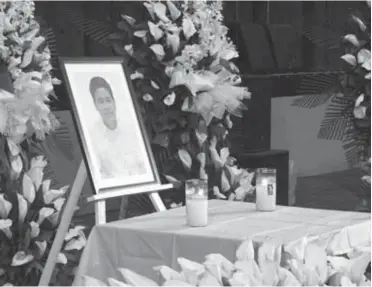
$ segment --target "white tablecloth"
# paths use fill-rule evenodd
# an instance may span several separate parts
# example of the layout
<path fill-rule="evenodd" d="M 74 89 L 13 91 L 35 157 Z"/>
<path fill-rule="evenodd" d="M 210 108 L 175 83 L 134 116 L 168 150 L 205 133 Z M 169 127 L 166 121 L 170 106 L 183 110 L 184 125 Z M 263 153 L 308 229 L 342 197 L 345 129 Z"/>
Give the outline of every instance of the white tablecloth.
<path fill-rule="evenodd" d="M 82 285 L 82 276 L 87 275 L 105 282 L 109 276 L 121 280 L 116 268 L 127 268 L 155 280 L 159 279 L 152 268 L 159 265 L 167 265 L 174 269 L 178 270 L 177 257 L 184 257 L 197 262 L 203 262 L 205 255 L 212 253 L 220 253 L 230 260 L 235 260 L 235 253 L 241 242 L 249 238 L 256 242 L 268 241 L 278 244 L 287 243 L 305 236 L 314 237 L 324 236 L 337 232 L 348 238 L 348 242 L 353 245 L 368 244 L 371 235 L 370 214 L 363 213 L 278 206 L 275 212 L 257 212 L 254 204 L 249 203 L 213 200 L 209 202 L 209 226 L 202 228 L 191 228 L 186 225 L 185 218 L 185 207 L 96 226 L 92 230 L 81 259 L 78 271 L 76 275 L 74 285 Z"/>

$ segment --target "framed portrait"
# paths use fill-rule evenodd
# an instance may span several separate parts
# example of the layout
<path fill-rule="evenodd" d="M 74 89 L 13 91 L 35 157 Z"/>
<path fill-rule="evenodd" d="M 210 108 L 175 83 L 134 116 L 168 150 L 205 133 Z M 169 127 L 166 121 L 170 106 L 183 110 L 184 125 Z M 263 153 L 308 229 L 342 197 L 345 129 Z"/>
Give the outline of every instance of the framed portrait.
<path fill-rule="evenodd" d="M 82 149 L 87 170 L 92 181 L 96 193 L 119 190 L 128 190 L 132 187 L 139 187 L 145 185 L 160 184 L 160 180 L 154 159 L 142 120 L 138 104 L 131 83 L 130 76 L 122 60 L 118 58 L 92 58 L 60 58 L 64 80 L 69 94 L 72 112 Z"/>

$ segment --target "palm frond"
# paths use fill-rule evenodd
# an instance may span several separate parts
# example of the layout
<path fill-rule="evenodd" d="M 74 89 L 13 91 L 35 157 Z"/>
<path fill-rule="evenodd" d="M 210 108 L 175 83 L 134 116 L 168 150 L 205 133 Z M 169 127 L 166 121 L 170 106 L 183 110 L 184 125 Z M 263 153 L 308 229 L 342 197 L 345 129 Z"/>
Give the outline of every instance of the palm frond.
<path fill-rule="evenodd" d="M 130 195 L 128 201 L 128 209 L 125 217 L 128 218 L 144 215 L 150 213 L 152 213 L 156 211 L 150 199 L 149 198 L 148 194 L 138 194 L 136 195 Z"/>
<path fill-rule="evenodd" d="M 358 165 L 366 159 L 361 158 L 362 154 L 364 145 L 365 147 L 365 142 L 369 140 L 370 136 L 367 132 L 364 134 L 357 130 L 351 118 L 349 122 L 345 129 L 346 129 L 345 135 L 342 141 L 343 143 L 343 148 L 345 152 L 346 159 L 350 167 L 353 167 Z"/>
<path fill-rule="evenodd" d="M 304 23 L 302 32 L 305 37 L 309 40 L 316 46 L 322 48 L 324 48 L 330 50 L 336 49 L 340 49 L 341 45 L 341 41 L 343 36 L 342 34 L 330 29 L 320 26 L 310 26 L 305 24 Z"/>
<path fill-rule="evenodd" d="M 57 48 L 57 39 L 55 34 L 52 28 L 48 28 L 44 30 L 43 29 L 41 34 L 45 37 L 50 51 L 51 57 L 51 63 L 54 68 L 57 64 L 58 66 L 58 60 L 59 54 Z"/>
<path fill-rule="evenodd" d="M 349 124 L 352 120 L 352 110 L 353 104 L 348 101 L 344 99 L 342 94 L 337 94 L 332 97 L 331 102 L 327 105 L 325 115 L 320 127 L 320 130 L 318 134 L 318 138 L 322 139 L 333 140 L 343 140 Z"/>
<path fill-rule="evenodd" d="M 324 104 L 328 102 L 332 94 L 328 93 L 323 93 L 321 94 L 306 95 L 295 99 L 292 103 L 291 105 L 297 107 L 303 108 L 307 108 L 309 109 L 317 107 Z"/>
<path fill-rule="evenodd" d="M 83 11 L 78 11 L 80 10 L 75 7 L 68 2 L 60 2 L 58 10 L 68 22 L 72 24 L 81 32 L 85 35 L 89 37 L 94 41 L 106 47 L 111 47 L 111 44 L 109 40 L 109 35 L 116 31 L 115 30 L 113 25 L 109 23 L 102 20 L 90 19 L 86 18 Z"/>
<path fill-rule="evenodd" d="M 340 73 L 336 71 L 334 72 L 314 73 L 310 73 L 302 78 L 300 85 L 296 92 L 296 95 L 304 95 L 303 97 L 297 98 L 292 102 L 292 106 L 304 108 L 315 108 L 324 104 L 328 102 L 340 85 L 339 81 Z"/>

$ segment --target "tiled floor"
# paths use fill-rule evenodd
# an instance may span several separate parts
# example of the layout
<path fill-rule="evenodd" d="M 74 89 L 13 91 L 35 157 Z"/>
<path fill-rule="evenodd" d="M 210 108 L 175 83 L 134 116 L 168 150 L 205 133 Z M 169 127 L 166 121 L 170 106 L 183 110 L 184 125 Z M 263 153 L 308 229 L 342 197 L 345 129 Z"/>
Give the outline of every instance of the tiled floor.
<path fill-rule="evenodd" d="M 301 177 L 297 179 L 296 192 L 296 206 L 313 208 L 330 209 L 354 211 L 360 201 L 357 196 L 360 188 L 360 179 L 362 175 L 360 170 L 353 169 L 344 171 L 308 177 Z M 88 233 L 94 223 L 94 215 L 86 215 L 74 219 L 75 221 L 88 227 L 87 229 Z M 113 212 L 108 212 L 107 219 L 109 221 L 117 220 L 118 216 L 118 211 Z"/>

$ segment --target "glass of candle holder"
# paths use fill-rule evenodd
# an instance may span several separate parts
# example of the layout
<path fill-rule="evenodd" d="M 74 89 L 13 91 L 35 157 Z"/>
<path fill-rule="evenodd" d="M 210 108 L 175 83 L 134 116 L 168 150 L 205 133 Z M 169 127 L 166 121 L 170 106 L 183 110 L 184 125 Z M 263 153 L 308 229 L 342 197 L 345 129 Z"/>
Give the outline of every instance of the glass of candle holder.
<path fill-rule="evenodd" d="M 187 224 L 191 227 L 205 227 L 208 223 L 208 184 L 206 180 L 198 179 L 191 179 L 186 181 L 185 186 L 186 208 L 186 218 Z"/>
<path fill-rule="evenodd" d="M 276 169 L 264 168 L 257 169 L 256 182 L 256 209 L 259 211 L 274 211 L 276 207 L 276 193 L 277 188 L 276 179 Z"/>

